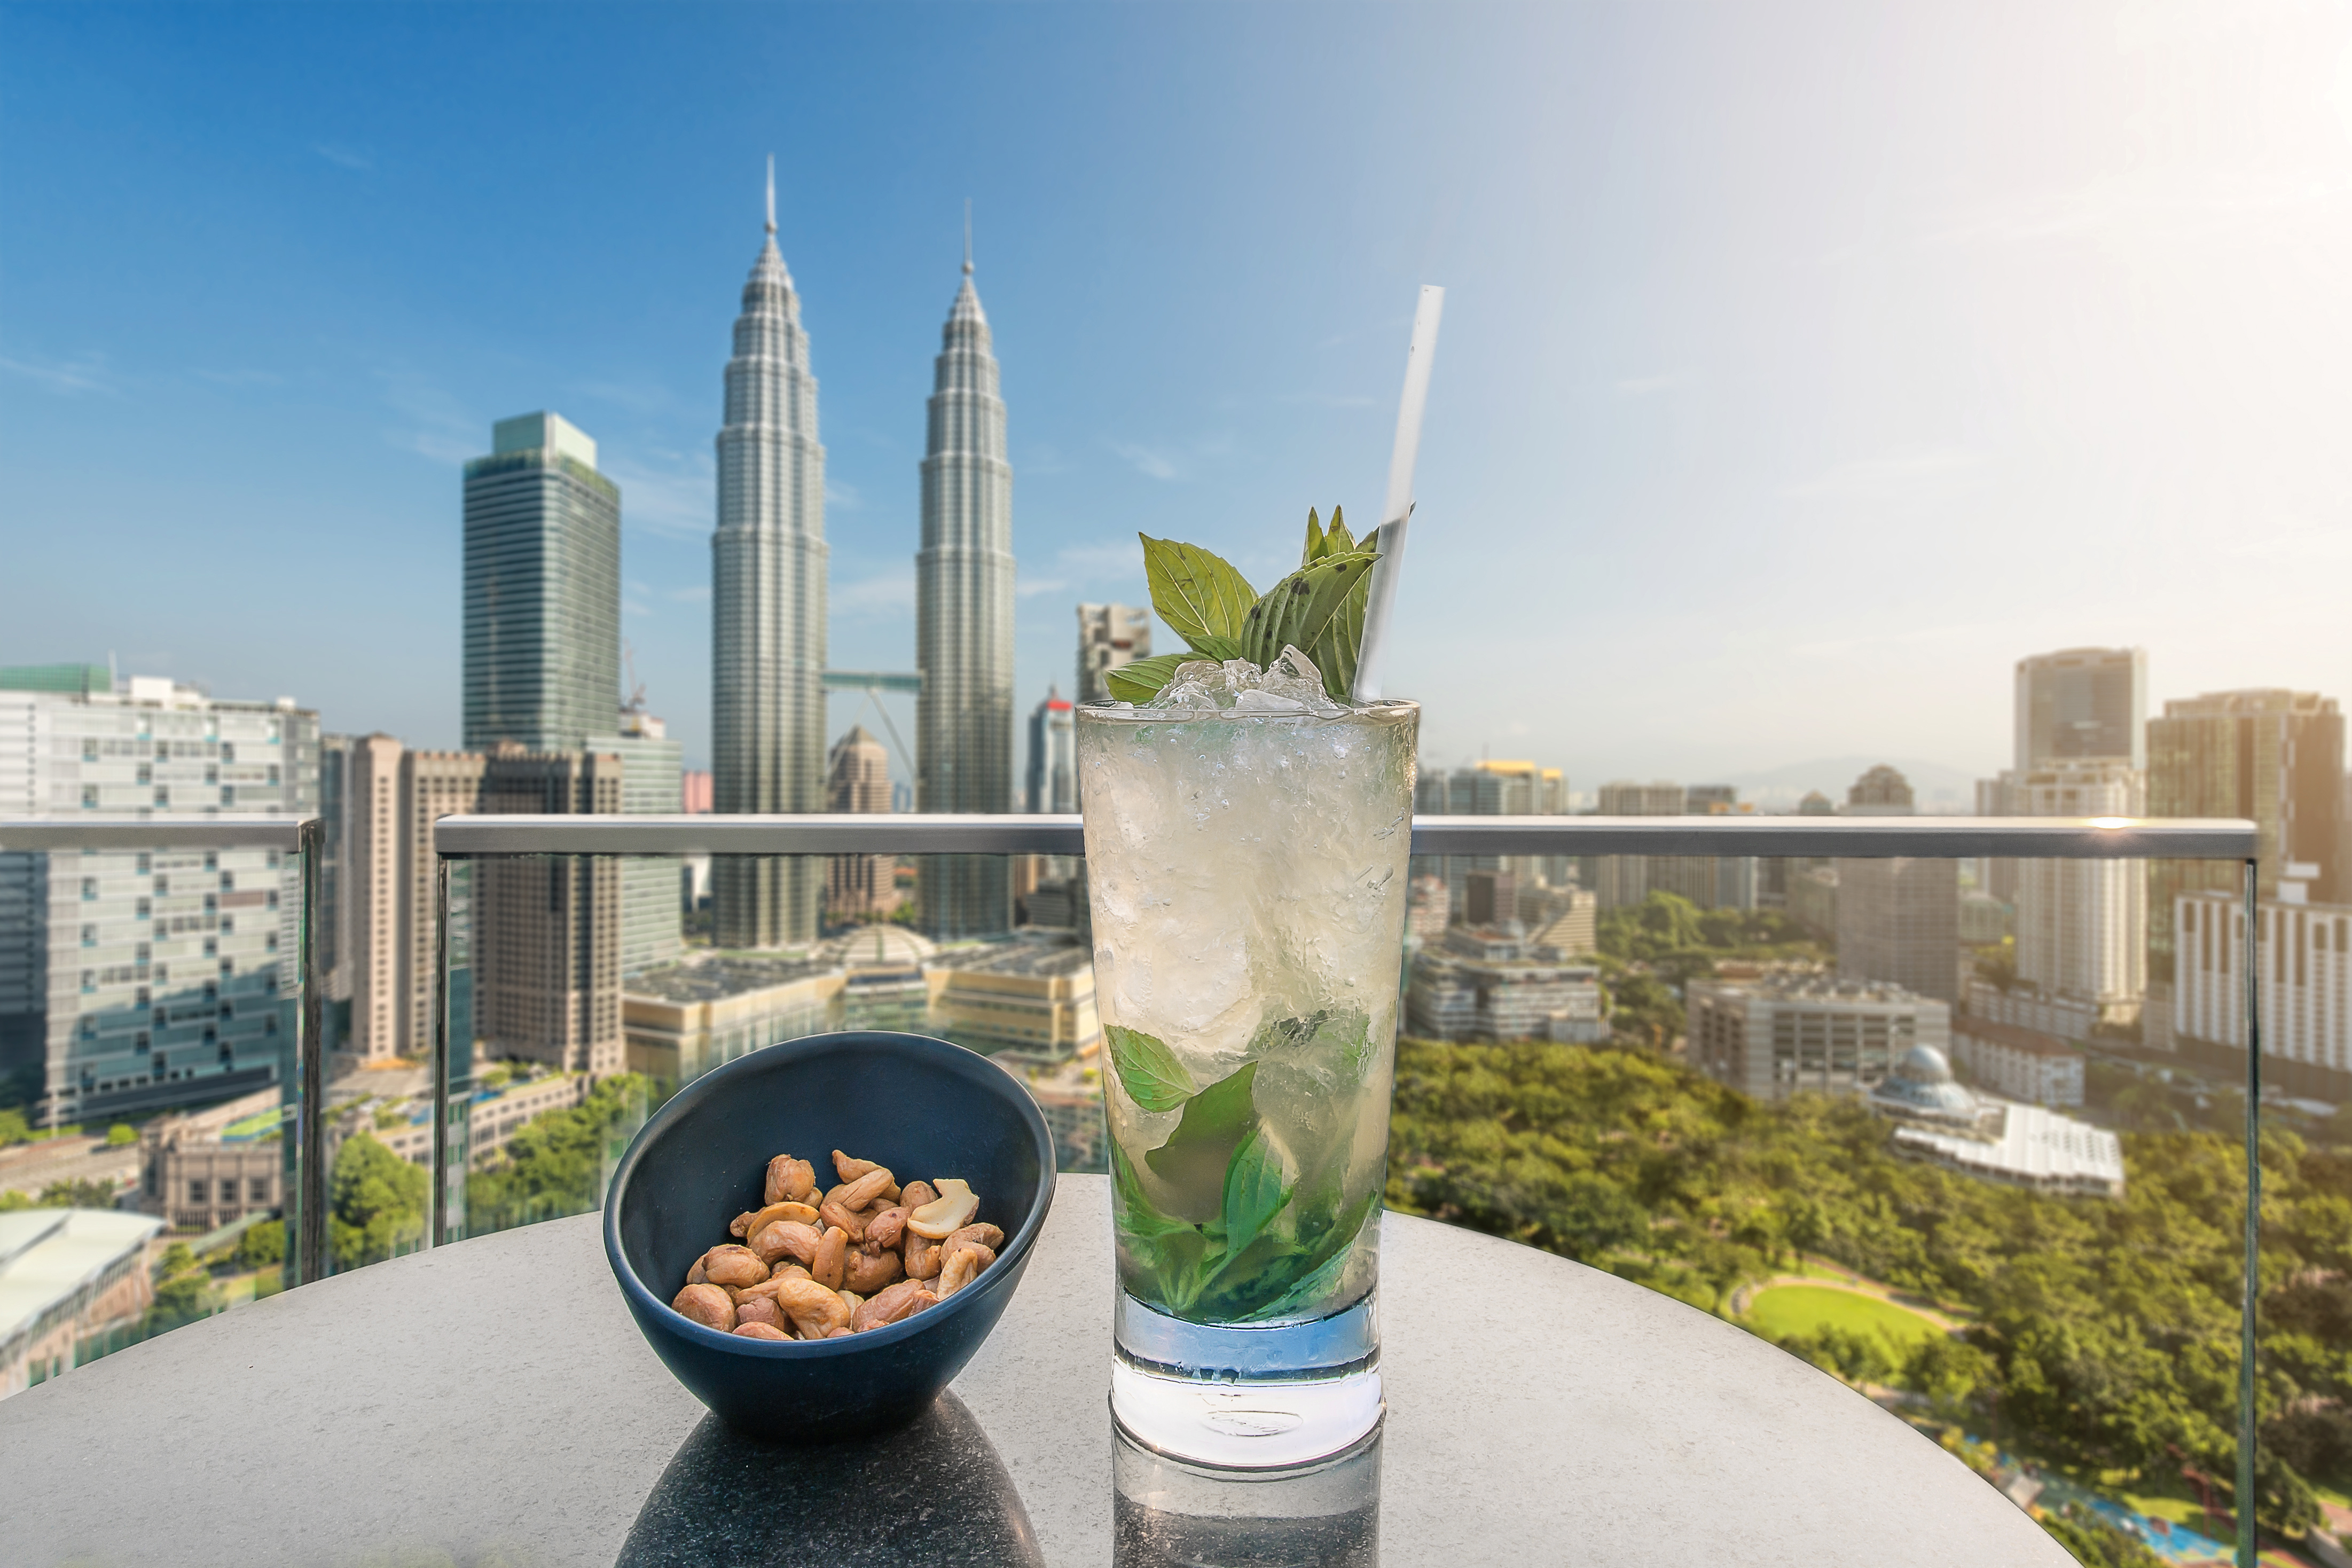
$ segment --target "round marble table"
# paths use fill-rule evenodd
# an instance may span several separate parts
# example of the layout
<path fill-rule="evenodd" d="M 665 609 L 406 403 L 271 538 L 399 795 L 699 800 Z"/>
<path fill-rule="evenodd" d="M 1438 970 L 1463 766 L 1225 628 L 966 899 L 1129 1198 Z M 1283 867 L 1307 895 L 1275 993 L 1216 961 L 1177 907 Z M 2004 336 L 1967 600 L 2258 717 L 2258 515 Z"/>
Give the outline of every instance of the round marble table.
<path fill-rule="evenodd" d="M 1407 1217 L 1384 1220 L 1381 1305 L 1389 1417 L 1377 1443 L 1347 1463 L 1300 1480 L 1222 1488 L 1120 1448 L 1117 1489 L 1108 1394 L 1111 1293 L 1107 1182 L 1066 1175 L 1030 1270 L 997 1331 L 929 1415 L 909 1431 L 845 1447 L 772 1449 L 736 1440 L 670 1379 L 626 1317 L 591 1215 L 483 1238 L 339 1277 L 175 1331 L 0 1403 L 0 1556 L 16 1564 L 431 1564 L 522 1568 L 579 1563 L 1587 1563 L 1612 1564 L 2069 1564 L 2057 1544 L 1955 1459 L 1856 1393 L 1723 1321 L 1592 1269 L 1502 1241 Z"/>

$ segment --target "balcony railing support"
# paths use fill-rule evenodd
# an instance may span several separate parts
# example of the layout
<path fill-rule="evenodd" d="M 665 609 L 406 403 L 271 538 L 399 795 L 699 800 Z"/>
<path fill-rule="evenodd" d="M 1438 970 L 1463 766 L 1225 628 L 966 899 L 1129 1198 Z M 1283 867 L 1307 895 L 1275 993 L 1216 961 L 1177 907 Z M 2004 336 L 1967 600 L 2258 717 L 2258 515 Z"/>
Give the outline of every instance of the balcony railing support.
<path fill-rule="evenodd" d="M 294 1285 L 323 1279 L 328 1268 L 328 1183 L 325 1171 L 326 1088 L 323 1036 L 325 997 L 319 958 L 322 930 L 324 821 L 311 817 L 300 823 L 299 832 L 302 905 L 298 962 L 301 1007 L 298 1043 L 297 1174 L 299 1184 L 291 1258 Z"/>
<path fill-rule="evenodd" d="M 2262 1089 L 2257 921 L 2259 913 L 2257 860 L 2250 855 L 2243 862 L 2242 894 L 2244 931 L 2241 963 L 2247 1045 L 2244 1121 L 2245 1183 L 2239 1423 L 2236 1486 L 2236 1562 L 2239 1568 L 2258 1568 L 2255 1478 L 2257 1442 L 2256 1378 L 2261 1183 L 2260 1108 Z"/>
<path fill-rule="evenodd" d="M 432 1179 L 425 1247 L 429 1249 L 446 1239 L 447 1185 L 451 1161 L 448 1153 L 450 1040 L 449 954 L 451 940 L 449 915 L 450 859 L 437 856 L 436 865 L 434 1020 L 432 1089 Z"/>

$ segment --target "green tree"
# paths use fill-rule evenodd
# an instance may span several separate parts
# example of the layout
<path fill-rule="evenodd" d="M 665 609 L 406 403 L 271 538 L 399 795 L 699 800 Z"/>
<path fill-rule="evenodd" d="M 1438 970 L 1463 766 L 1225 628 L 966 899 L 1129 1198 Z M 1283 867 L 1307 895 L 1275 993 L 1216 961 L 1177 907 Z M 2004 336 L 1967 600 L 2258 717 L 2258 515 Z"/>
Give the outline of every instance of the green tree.
<path fill-rule="evenodd" d="M 517 1131 L 509 1143 L 504 1163 L 471 1175 L 467 1184 L 467 1221 L 476 1233 L 592 1211 L 600 1206 L 611 1166 L 643 1118 L 650 1084 L 643 1075 L 624 1074 L 598 1082 L 580 1106 L 544 1112 Z"/>
<path fill-rule="evenodd" d="M 184 1273 L 197 1268 L 197 1262 L 189 1246 L 184 1241 L 174 1241 L 167 1247 L 157 1266 L 158 1277 L 167 1277 Z"/>
<path fill-rule="evenodd" d="M 138 1131 L 129 1124 L 117 1122 L 110 1126 L 106 1142 L 110 1147 L 122 1147 L 137 1142 L 139 1138 Z"/>
<path fill-rule="evenodd" d="M 116 1187 L 112 1181 L 104 1179 L 72 1179 L 52 1183 L 44 1188 L 37 1206 L 47 1207 L 111 1208 L 115 1204 Z"/>
<path fill-rule="evenodd" d="M 152 1303 L 142 1320 L 142 1330 L 143 1337 L 162 1333 L 213 1314 L 219 1303 L 206 1276 L 201 1271 L 191 1271 L 168 1278 L 155 1287 Z"/>
<path fill-rule="evenodd" d="M 422 1241 L 430 1180 L 426 1169 L 399 1158 L 372 1136 L 362 1131 L 345 1140 L 338 1152 L 331 1176 L 331 1247 L 337 1269 L 355 1268 L 414 1248 Z"/>
<path fill-rule="evenodd" d="M 28 1141 L 30 1135 L 30 1129 L 26 1117 L 20 1110 L 12 1107 L 0 1110 L 0 1148 Z"/>
<path fill-rule="evenodd" d="M 248 1227 L 240 1237 L 236 1252 L 236 1263 L 246 1270 L 257 1270 L 282 1265 L 285 1253 L 285 1227 L 282 1221 L 273 1219 L 260 1221 Z"/>

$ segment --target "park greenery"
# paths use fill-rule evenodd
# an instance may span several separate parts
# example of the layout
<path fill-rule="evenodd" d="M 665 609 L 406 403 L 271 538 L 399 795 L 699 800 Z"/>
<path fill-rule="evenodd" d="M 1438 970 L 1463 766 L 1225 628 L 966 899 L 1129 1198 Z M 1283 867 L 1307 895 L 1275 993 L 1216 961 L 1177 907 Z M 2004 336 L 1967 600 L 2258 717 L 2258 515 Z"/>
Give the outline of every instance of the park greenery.
<path fill-rule="evenodd" d="M 1826 951 L 1801 927 L 1775 910 L 1704 910 L 1679 895 L 1652 891 L 1643 903 L 1601 910 L 1596 920 L 1597 964 L 1610 994 L 1612 1035 L 1617 1043 L 1665 1049 L 1685 1034 L 1684 987 L 1693 979 L 1708 977 L 1724 960 L 1766 963 L 1822 961 Z"/>
<path fill-rule="evenodd" d="M 116 1205 L 117 1189 L 111 1180 L 79 1178 L 49 1183 L 37 1197 L 16 1190 L 0 1191 L 0 1213 L 34 1208 L 89 1208 L 110 1209 Z"/>
<path fill-rule="evenodd" d="M 593 1210 L 600 1206 L 614 1162 L 646 1114 L 653 1082 L 642 1074 L 625 1073 L 597 1082 L 581 1105 L 543 1113 L 515 1131 L 501 1162 L 470 1173 L 467 1184 L 467 1229 L 478 1234 Z"/>
<path fill-rule="evenodd" d="M 422 1243 L 431 1176 L 425 1167 L 402 1159 L 367 1132 L 345 1138 L 337 1152 L 331 1178 L 330 1247 L 335 1268 L 349 1270 L 414 1250 Z"/>
<path fill-rule="evenodd" d="M 1388 1204 L 1558 1252 L 1728 1316 L 1738 1289 L 1826 1259 L 1916 1297 L 1962 1327 L 1904 1342 L 1864 1326 L 1827 1321 L 1782 1340 L 1787 1348 L 1853 1382 L 1904 1389 L 1928 1409 L 2076 1473 L 2169 1479 L 2189 1466 L 2223 1481 L 2234 1472 L 2243 1171 L 2239 1145 L 2218 1131 L 2179 1128 L 2124 1133 L 2129 1190 L 2123 1200 L 2057 1197 L 1979 1182 L 1895 1156 L 1888 1125 L 1859 1103 L 1814 1095 L 1762 1104 L 1651 1052 L 1538 1044 L 1465 1045 L 1402 1041 L 1399 1047 Z M 2299 1531 L 2319 1517 L 2313 1485 L 2352 1488 L 2352 1158 L 2281 1132 L 2265 1137 L 2258 1517 L 2271 1527 Z"/>

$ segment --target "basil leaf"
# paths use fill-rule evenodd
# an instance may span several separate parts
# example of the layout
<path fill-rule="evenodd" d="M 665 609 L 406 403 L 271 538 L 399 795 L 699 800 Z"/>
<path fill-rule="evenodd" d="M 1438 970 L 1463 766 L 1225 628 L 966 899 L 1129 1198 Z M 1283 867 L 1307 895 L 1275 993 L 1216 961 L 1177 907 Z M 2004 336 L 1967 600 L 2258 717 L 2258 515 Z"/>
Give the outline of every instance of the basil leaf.
<path fill-rule="evenodd" d="M 1237 637 L 1257 595 L 1244 576 L 1226 561 L 1199 547 L 1138 534 L 1144 550 L 1147 581 L 1154 609 L 1165 625 L 1189 644 L 1201 636 Z"/>
<path fill-rule="evenodd" d="M 1253 1319 L 1277 1316 L 1316 1304 L 1339 1283 L 1352 1255 L 1353 1246 L 1367 1223 L 1377 1223 L 1380 1189 L 1376 1184 L 1309 1247 L 1302 1249 L 1301 1261 L 1307 1271 L 1276 1298 L 1245 1315 Z"/>
<path fill-rule="evenodd" d="M 1370 574 L 1368 571 L 1342 600 L 1339 610 L 1311 647 L 1303 648 L 1323 675 L 1328 694 L 1339 700 L 1348 700 L 1352 691 L 1369 604 Z"/>
<path fill-rule="evenodd" d="M 1177 1232 L 1199 1234 L 1196 1226 L 1163 1215 L 1151 1203 L 1124 1150 L 1114 1138 L 1110 1141 L 1110 1162 L 1117 1197 L 1116 1218 L 1121 1233 L 1144 1241 L 1156 1240 Z"/>
<path fill-rule="evenodd" d="M 1279 1049 L 1293 1048 L 1334 1054 L 1348 1066 L 1349 1079 L 1360 1081 L 1370 1064 L 1370 1016 L 1361 1009 L 1319 1009 L 1305 1016 L 1279 1019 L 1262 1025 L 1250 1044 L 1249 1056 L 1258 1058 Z"/>
<path fill-rule="evenodd" d="M 1349 532 L 1343 522 L 1341 509 L 1335 504 L 1332 519 L 1327 531 L 1322 553 L 1327 556 L 1358 552 L 1370 549 L 1368 545 L 1360 544 Z"/>
<path fill-rule="evenodd" d="M 1262 1127 L 1254 1127 L 1235 1151 L 1225 1171 L 1222 1215 L 1228 1249 L 1237 1256 L 1260 1236 L 1276 1214 L 1290 1201 L 1291 1190 L 1285 1183 L 1280 1157 L 1270 1143 Z"/>
<path fill-rule="evenodd" d="M 1223 1174 L 1236 1149 L 1257 1123 L 1251 1089 L 1258 1064 L 1252 1060 L 1225 1079 L 1198 1092 L 1185 1104 L 1181 1119 L 1164 1144 L 1145 1153 L 1145 1162 L 1159 1179 L 1180 1194 L 1176 1211 L 1187 1219 L 1206 1220 L 1221 1215 Z"/>
<path fill-rule="evenodd" d="M 1105 672 L 1105 687 L 1113 700 L 1140 704 L 1148 702 L 1166 686 L 1181 665 L 1193 661 L 1197 656 L 1186 653 L 1157 656 L 1115 668 Z"/>
<path fill-rule="evenodd" d="M 1286 645 L 1309 653 L 1340 614 L 1348 597 L 1367 583 L 1376 556 L 1367 552 L 1326 557 L 1290 574 L 1265 594 L 1251 608 L 1240 634 L 1246 658 L 1263 668 L 1273 663 Z M 1346 688 L 1335 688 L 1332 673 L 1325 672 L 1326 689 L 1344 699 Z M 1348 656 L 1351 668 L 1355 648 L 1349 647 Z M 1360 643 L 1360 624 L 1354 637 Z M 1345 624 L 1338 635 L 1344 640 Z"/>
<path fill-rule="evenodd" d="M 1108 1025 L 1105 1032 L 1118 1081 L 1132 1101 L 1147 1112 L 1164 1112 L 1184 1103 L 1196 1090 L 1190 1074 L 1164 1042 L 1144 1032 Z"/>
<path fill-rule="evenodd" d="M 1237 637 L 1211 634 L 1203 634 L 1192 639 L 1191 644 L 1193 652 L 1202 658 L 1222 662 L 1243 658 L 1242 644 Z"/>
<path fill-rule="evenodd" d="M 1307 524 L 1305 542 L 1301 559 L 1302 566 L 1312 563 L 1325 553 L 1327 536 L 1319 522 L 1316 509 L 1310 508 Z"/>

